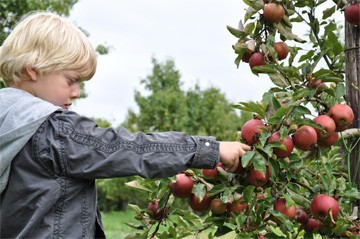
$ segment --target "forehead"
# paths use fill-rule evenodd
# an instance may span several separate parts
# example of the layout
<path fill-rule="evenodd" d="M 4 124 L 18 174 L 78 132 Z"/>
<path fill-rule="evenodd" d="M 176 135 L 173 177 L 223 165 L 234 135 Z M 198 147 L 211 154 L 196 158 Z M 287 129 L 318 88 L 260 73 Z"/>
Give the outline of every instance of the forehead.
<path fill-rule="evenodd" d="M 67 70 L 60 73 L 62 74 L 66 77 L 70 77 L 78 80 L 81 80 L 81 76 L 80 72 L 73 70 Z"/>

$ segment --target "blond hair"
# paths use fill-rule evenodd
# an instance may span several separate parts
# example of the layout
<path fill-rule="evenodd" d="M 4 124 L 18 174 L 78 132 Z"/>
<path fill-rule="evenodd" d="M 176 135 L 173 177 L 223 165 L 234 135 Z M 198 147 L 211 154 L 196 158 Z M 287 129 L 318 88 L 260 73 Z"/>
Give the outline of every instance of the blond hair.
<path fill-rule="evenodd" d="M 34 12 L 25 16 L 17 25 L 0 48 L 0 75 L 7 86 L 29 79 L 25 69 L 29 67 L 35 70 L 40 74 L 72 70 L 76 71 L 80 76 L 80 80 L 87 80 L 92 78 L 96 70 L 96 53 L 85 34 L 69 20 L 52 13 L 44 12 Z"/>

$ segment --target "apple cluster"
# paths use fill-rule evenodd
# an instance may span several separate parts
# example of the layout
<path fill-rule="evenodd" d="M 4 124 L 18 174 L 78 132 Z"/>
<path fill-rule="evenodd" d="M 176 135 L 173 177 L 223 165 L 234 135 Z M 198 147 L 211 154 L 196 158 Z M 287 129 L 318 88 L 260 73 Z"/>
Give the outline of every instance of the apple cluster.
<path fill-rule="evenodd" d="M 273 151 L 276 156 L 281 158 L 288 157 L 293 152 L 294 146 L 298 149 L 305 151 L 314 149 L 316 145 L 323 147 L 330 147 L 335 144 L 339 136 L 338 132 L 341 132 L 347 129 L 354 121 L 354 114 L 352 109 L 346 104 L 336 104 L 331 106 L 327 114 L 320 115 L 311 120 L 316 124 L 317 128 L 309 125 L 292 126 L 296 130 L 290 135 L 282 136 L 279 131 L 272 132 L 267 141 L 269 143 L 277 142 L 281 144 L 273 148 Z M 254 145 L 259 139 L 263 131 L 268 131 L 269 129 L 262 120 L 254 118 L 246 122 L 243 126 L 241 132 L 241 137 L 244 142 L 250 145 Z M 292 130 L 288 131 L 292 133 Z"/>
<path fill-rule="evenodd" d="M 254 67 L 266 65 L 266 62 L 274 63 L 277 59 L 280 61 L 286 59 L 289 53 L 290 49 L 286 43 L 282 41 L 275 42 L 269 46 L 264 44 L 258 39 L 240 39 L 234 46 L 235 52 L 239 53 L 243 62 L 249 63 L 250 68 L 253 69 Z M 267 24 L 274 24 L 278 23 L 282 20 L 285 15 L 285 11 L 284 7 L 279 4 L 275 3 L 269 3 L 268 1 L 264 1 L 265 5 L 264 5 L 262 17 Z"/>
<path fill-rule="evenodd" d="M 284 158 L 290 156 L 293 152 L 294 148 L 304 151 L 311 150 L 317 145 L 321 147 L 330 147 L 338 140 L 338 132 L 345 130 L 354 121 L 354 115 L 352 110 L 347 104 L 336 104 L 329 109 L 328 114 L 320 115 L 314 118 L 312 121 L 318 125 L 316 128 L 308 125 L 302 125 L 294 130 L 292 134 L 283 136 L 279 131 L 272 132 L 266 141 L 270 144 L 274 144 L 273 153 L 279 158 Z M 193 191 L 195 183 L 206 183 L 206 181 L 202 181 L 195 175 L 190 176 L 186 173 L 180 173 L 176 176 L 176 180 L 170 182 L 169 187 L 170 191 L 174 197 L 187 199 L 190 207 L 193 211 L 202 212 L 211 211 L 213 215 L 218 215 L 235 213 L 238 214 L 247 210 L 248 206 L 241 197 L 234 196 L 227 202 L 221 201 L 217 195 L 208 196 L 208 189 L 201 200 Z M 316 228 L 321 225 L 315 220 L 323 220 L 328 210 L 318 205 L 324 206 L 321 202 L 331 200 L 322 198 L 328 198 L 331 196 L 317 195 L 312 202 L 311 211 L 314 217 L 305 221 L 302 217 L 302 211 L 296 210 L 295 206 L 286 207 L 284 198 L 279 198 L 274 205 L 274 210 L 281 212 L 289 218 L 297 217 L 302 223 L 307 231 L 312 231 L 308 228 Z M 257 188 L 265 186 L 269 181 L 271 174 L 268 165 L 264 173 L 251 166 L 244 168 L 240 164 L 237 170 L 232 173 L 244 176 L 245 180 L 242 184 L 247 185 L 252 185 Z M 241 132 L 241 140 L 250 145 L 255 147 L 261 135 L 265 131 L 269 132 L 269 127 L 260 119 L 255 118 L 246 122 L 243 126 Z M 201 178 L 215 184 L 220 182 L 221 174 L 228 174 L 224 169 L 220 161 L 214 169 L 201 169 Z M 165 207 L 158 209 L 158 201 L 156 200 L 149 203 L 148 209 L 151 211 L 151 217 L 156 220 L 162 220 L 168 216 L 169 210 Z M 333 218 L 335 219 L 339 210 L 338 204 L 333 210 Z M 263 193 L 258 196 L 264 197 Z M 335 203 L 333 198 L 333 205 Z"/>

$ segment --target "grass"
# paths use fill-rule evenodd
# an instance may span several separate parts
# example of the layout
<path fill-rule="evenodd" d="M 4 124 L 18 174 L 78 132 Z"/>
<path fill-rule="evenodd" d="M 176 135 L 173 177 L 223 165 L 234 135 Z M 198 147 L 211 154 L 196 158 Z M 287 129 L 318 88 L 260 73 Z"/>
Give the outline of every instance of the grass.
<path fill-rule="evenodd" d="M 130 210 L 125 210 L 127 211 L 120 211 L 102 212 L 102 216 L 106 237 L 109 239 L 122 239 L 131 234 L 135 229 L 125 224 L 128 223 L 133 223 L 137 224 L 137 220 L 134 218 L 135 214 Z M 202 239 L 207 239 L 208 237 L 207 236 L 209 232 L 209 230 L 207 230 L 202 233 L 200 237 Z M 231 236 L 228 234 L 226 235 L 217 239 L 228 239 L 235 238 L 235 236 Z M 186 237 L 186 239 L 192 239 L 196 237 L 194 236 L 188 236 L 190 237 Z"/>
<path fill-rule="evenodd" d="M 126 211 L 120 211 L 102 212 L 102 216 L 106 237 L 109 239 L 121 239 L 130 234 L 134 229 L 124 223 L 135 223 L 137 219 L 134 219 L 134 214 L 132 211 L 128 210 Z"/>

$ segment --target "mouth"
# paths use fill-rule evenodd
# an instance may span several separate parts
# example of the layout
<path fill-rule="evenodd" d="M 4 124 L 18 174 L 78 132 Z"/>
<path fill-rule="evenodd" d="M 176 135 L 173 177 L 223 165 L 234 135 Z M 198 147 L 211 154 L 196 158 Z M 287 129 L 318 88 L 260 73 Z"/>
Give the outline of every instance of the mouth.
<path fill-rule="evenodd" d="M 72 104 L 71 103 L 69 104 L 65 104 L 63 108 L 67 110 L 69 109 Z"/>

